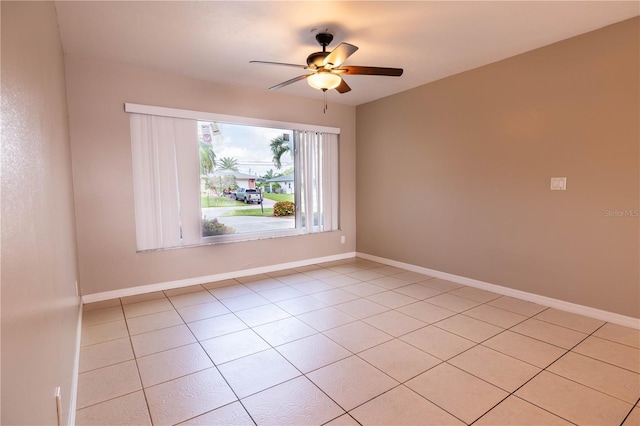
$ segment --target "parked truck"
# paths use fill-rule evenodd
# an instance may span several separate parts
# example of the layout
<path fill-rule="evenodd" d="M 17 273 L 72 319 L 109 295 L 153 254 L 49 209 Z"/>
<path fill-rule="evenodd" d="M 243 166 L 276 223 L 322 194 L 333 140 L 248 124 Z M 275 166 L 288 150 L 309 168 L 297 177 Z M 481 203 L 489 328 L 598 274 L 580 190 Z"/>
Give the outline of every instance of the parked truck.
<path fill-rule="evenodd" d="M 236 200 L 243 201 L 248 204 L 258 203 L 262 203 L 262 196 L 261 192 L 260 192 L 255 189 L 249 189 L 241 188 L 236 191 Z"/>

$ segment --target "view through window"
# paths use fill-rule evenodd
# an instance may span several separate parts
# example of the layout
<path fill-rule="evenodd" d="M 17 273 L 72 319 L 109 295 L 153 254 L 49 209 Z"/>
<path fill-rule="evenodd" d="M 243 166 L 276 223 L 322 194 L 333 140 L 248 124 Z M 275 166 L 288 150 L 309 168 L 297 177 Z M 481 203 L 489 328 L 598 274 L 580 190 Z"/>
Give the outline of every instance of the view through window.
<path fill-rule="evenodd" d="M 271 128 L 206 121 L 197 121 L 198 129 L 200 164 L 200 180 L 202 231 L 203 237 L 287 230 L 296 228 L 295 199 L 295 175 L 293 130 Z"/>

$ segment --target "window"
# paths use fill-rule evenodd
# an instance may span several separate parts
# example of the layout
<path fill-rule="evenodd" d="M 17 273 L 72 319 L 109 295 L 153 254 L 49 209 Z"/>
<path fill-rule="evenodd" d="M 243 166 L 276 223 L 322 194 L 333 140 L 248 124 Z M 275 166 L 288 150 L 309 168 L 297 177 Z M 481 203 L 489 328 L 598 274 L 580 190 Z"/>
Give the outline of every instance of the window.
<path fill-rule="evenodd" d="M 130 113 L 137 249 L 141 251 L 222 242 L 338 230 L 338 129 L 216 115 L 205 113 L 131 104 L 125 104 L 125 110 Z"/>

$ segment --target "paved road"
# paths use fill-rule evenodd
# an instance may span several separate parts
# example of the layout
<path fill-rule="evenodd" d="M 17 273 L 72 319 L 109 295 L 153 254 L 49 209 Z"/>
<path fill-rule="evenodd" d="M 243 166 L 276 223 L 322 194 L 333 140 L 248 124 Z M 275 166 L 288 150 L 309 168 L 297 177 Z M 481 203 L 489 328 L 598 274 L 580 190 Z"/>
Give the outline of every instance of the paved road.
<path fill-rule="evenodd" d="M 240 233 L 287 229 L 291 229 L 295 227 L 295 221 L 294 217 L 288 217 L 284 218 L 272 217 L 238 216 L 221 217 L 224 213 L 232 210 L 261 209 L 260 204 L 245 204 L 247 205 L 228 207 L 206 208 L 202 208 L 202 215 L 210 219 L 217 217 L 220 222 L 226 225 L 234 228 Z M 274 207 L 275 201 L 265 198 L 263 201 L 264 208 Z"/>

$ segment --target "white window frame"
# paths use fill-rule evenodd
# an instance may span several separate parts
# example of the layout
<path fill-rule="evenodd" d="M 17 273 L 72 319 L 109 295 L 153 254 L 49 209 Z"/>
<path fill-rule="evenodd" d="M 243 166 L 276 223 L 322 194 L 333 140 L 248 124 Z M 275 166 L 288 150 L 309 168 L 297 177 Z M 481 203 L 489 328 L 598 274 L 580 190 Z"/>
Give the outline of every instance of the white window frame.
<path fill-rule="evenodd" d="M 295 132 L 311 132 L 332 134 L 339 138 L 340 132 L 339 128 L 306 124 L 295 123 L 219 114 L 199 111 L 187 110 L 130 103 L 125 103 L 125 112 L 130 113 L 191 120 L 209 121 L 222 123 L 291 130 Z M 310 232 L 310 227 L 303 227 L 298 220 L 301 216 L 300 205 L 300 191 L 295 190 L 296 224 L 294 228 L 289 229 L 241 234 L 234 234 L 205 237 L 201 236 L 199 242 L 168 247 L 148 248 L 142 249 L 138 248 L 138 252 L 173 249 L 232 242 L 304 235 Z M 298 156 L 298 143 L 294 136 L 294 161 L 298 170 L 299 165 Z M 336 181 L 331 182 L 332 190 L 338 191 L 339 173 L 336 169 Z M 300 189 L 300 176 L 296 170 L 294 186 Z M 330 207 L 335 212 L 337 222 L 339 214 L 336 204 Z M 314 231 L 327 232 L 316 227 Z M 335 228 L 339 230 L 339 224 L 334 224 Z M 200 228 L 202 217 L 200 213 Z M 338 144 L 336 150 L 340 149 Z M 332 154 L 337 155 L 337 151 Z"/>

